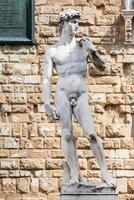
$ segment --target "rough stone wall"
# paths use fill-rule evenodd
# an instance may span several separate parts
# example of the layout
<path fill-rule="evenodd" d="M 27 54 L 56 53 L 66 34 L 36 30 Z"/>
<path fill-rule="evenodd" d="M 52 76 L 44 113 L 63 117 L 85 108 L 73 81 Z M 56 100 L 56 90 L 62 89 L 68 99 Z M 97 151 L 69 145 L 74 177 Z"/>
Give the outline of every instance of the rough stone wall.
<path fill-rule="evenodd" d="M 120 14 L 122 7 L 121 0 L 47 0 L 36 0 L 36 44 L 33 46 L 18 46 L 10 45 L 0 46 L 0 104 L 4 105 L 6 112 L 0 116 L 0 200 L 59 200 L 59 191 L 63 172 L 60 165 L 61 161 L 64 157 L 60 145 L 60 137 L 61 135 L 59 123 L 47 118 L 43 106 L 41 88 L 42 81 L 43 57 L 46 48 L 54 43 L 58 39 L 57 28 L 57 14 L 63 9 L 70 8 L 74 8 L 82 12 L 82 17 L 80 25 L 80 32 L 78 37 L 85 35 L 90 36 L 101 54 L 105 57 L 107 64 L 107 69 L 104 73 L 100 72 L 90 64 L 88 70 L 87 81 L 89 89 L 89 101 L 91 110 L 92 110 L 97 134 L 102 138 L 109 171 L 118 181 L 118 190 L 120 194 L 120 200 L 130 200 L 134 199 L 134 142 L 133 138 L 134 134 L 134 47 L 123 45 L 123 34 L 124 24 Z M 77 142 L 77 151 L 79 158 L 79 163 L 83 174 L 88 180 L 99 179 L 100 173 L 98 166 L 90 149 L 90 145 L 83 135 L 82 131 L 77 123 L 74 121 L 73 130 L 78 139 Z M 52 103 L 54 98 L 55 85 L 57 78 L 55 74 L 51 82 L 53 83 L 52 90 L 53 94 L 52 99 Z"/>

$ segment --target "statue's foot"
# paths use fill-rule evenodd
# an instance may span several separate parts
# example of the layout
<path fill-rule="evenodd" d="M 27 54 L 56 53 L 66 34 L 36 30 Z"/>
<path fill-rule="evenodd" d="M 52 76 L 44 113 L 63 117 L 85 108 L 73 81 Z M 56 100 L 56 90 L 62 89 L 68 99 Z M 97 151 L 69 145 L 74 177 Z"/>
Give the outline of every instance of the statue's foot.
<path fill-rule="evenodd" d="M 77 177 L 72 177 L 69 181 L 70 186 L 71 184 L 75 184 L 79 183 L 79 178 Z"/>
<path fill-rule="evenodd" d="M 102 176 L 103 181 L 109 186 L 115 188 L 117 187 L 117 183 L 115 179 L 111 176 L 109 174 L 105 174 L 107 175 Z"/>

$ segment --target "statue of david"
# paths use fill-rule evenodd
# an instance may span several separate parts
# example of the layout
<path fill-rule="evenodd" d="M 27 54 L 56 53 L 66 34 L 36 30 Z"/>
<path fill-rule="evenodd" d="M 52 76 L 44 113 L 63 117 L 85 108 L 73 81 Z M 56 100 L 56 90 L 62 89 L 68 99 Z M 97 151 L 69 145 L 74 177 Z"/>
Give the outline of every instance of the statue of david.
<path fill-rule="evenodd" d="M 43 88 L 43 92 L 45 109 L 47 114 L 55 119 L 59 119 L 60 120 L 62 135 L 62 147 L 65 157 L 66 161 L 69 171 L 69 176 L 66 180 L 69 184 L 80 183 L 82 180 L 78 163 L 74 139 L 72 131 L 72 114 L 74 116 L 82 128 L 86 138 L 89 140 L 91 147 L 93 153 L 97 160 L 100 167 L 101 173 L 101 177 L 104 182 L 111 187 L 116 187 L 116 183 L 114 178 L 109 175 L 106 164 L 105 159 L 103 147 L 100 138 L 96 134 L 94 126 L 91 112 L 89 108 L 88 101 L 88 92 L 86 83 L 85 79 L 87 68 L 87 59 L 88 57 L 99 70 L 104 71 L 105 69 L 105 64 L 89 38 L 83 37 L 78 40 L 75 36 L 78 31 L 79 27 L 78 22 L 79 24 L 81 13 L 75 10 L 64 10 L 59 15 L 59 23 L 61 30 L 61 36 L 58 42 L 46 50 L 44 60 L 45 65 L 44 65 Z M 53 68 L 55 69 L 59 77 L 56 88 L 55 106 L 51 105 L 50 101 L 51 93 L 51 80 Z"/>

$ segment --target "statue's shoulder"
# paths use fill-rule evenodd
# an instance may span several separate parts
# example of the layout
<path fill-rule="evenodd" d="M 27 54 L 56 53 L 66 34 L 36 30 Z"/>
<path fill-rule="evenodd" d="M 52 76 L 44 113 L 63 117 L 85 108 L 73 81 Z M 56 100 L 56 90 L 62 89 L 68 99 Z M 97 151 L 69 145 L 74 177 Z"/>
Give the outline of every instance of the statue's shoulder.
<path fill-rule="evenodd" d="M 55 53 L 56 49 L 54 45 L 53 45 L 49 47 L 48 47 L 45 52 L 44 55 L 46 57 L 53 57 Z"/>
<path fill-rule="evenodd" d="M 45 52 L 45 55 L 48 56 L 54 56 L 54 54 L 55 54 L 57 49 L 60 45 L 60 42 L 56 42 L 53 46 L 52 44 L 50 47 L 49 46 Z"/>

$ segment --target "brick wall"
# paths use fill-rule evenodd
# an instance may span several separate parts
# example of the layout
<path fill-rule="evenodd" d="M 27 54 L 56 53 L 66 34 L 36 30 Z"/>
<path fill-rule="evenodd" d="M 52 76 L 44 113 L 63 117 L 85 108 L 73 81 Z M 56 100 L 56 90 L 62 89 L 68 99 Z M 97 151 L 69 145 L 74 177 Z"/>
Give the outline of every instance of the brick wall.
<path fill-rule="evenodd" d="M 59 200 L 59 191 L 63 172 L 60 165 L 61 161 L 64 157 L 60 145 L 60 139 L 61 133 L 59 123 L 53 121 L 47 118 L 44 110 L 41 93 L 43 61 L 43 55 L 46 48 L 54 43 L 58 40 L 57 27 L 57 15 L 63 9 L 74 8 L 82 12 L 82 17 L 80 25 L 80 32 L 78 37 L 85 35 L 90 36 L 101 54 L 106 60 L 108 69 L 104 72 L 100 72 L 91 64 L 89 64 L 87 79 L 89 90 L 89 99 L 90 107 L 92 111 L 97 134 L 102 138 L 109 171 L 118 181 L 118 190 L 120 194 L 120 200 L 130 200 L 134 199 L 134 139 L 133 141 L 134 132 L 134 51 L 133 46 L 125 46 L 123 43 L 123 34 L 124 24 L 120 14 L 122 7 L 121 0 L 49 0 L 36 0 L 36 44 L 33 46 L 18 46 L 10 45 L 0 46 L 0 104 L 4 105 L 6 113 L 0 116 L 0 200 Z M 83 137 L 83 133 L 78 124 L 74 123 L 73 130 L 78 139 L 77 142 L 77 152 L 82 173 L 88 180 L 99 179 L 100 175 L 100 171 L 92 153 L 88 141 Z M 55 74 L 53 78 L 52 95 L 52 103 L 54 98 L 55 85 L 57 78 Z"/>

